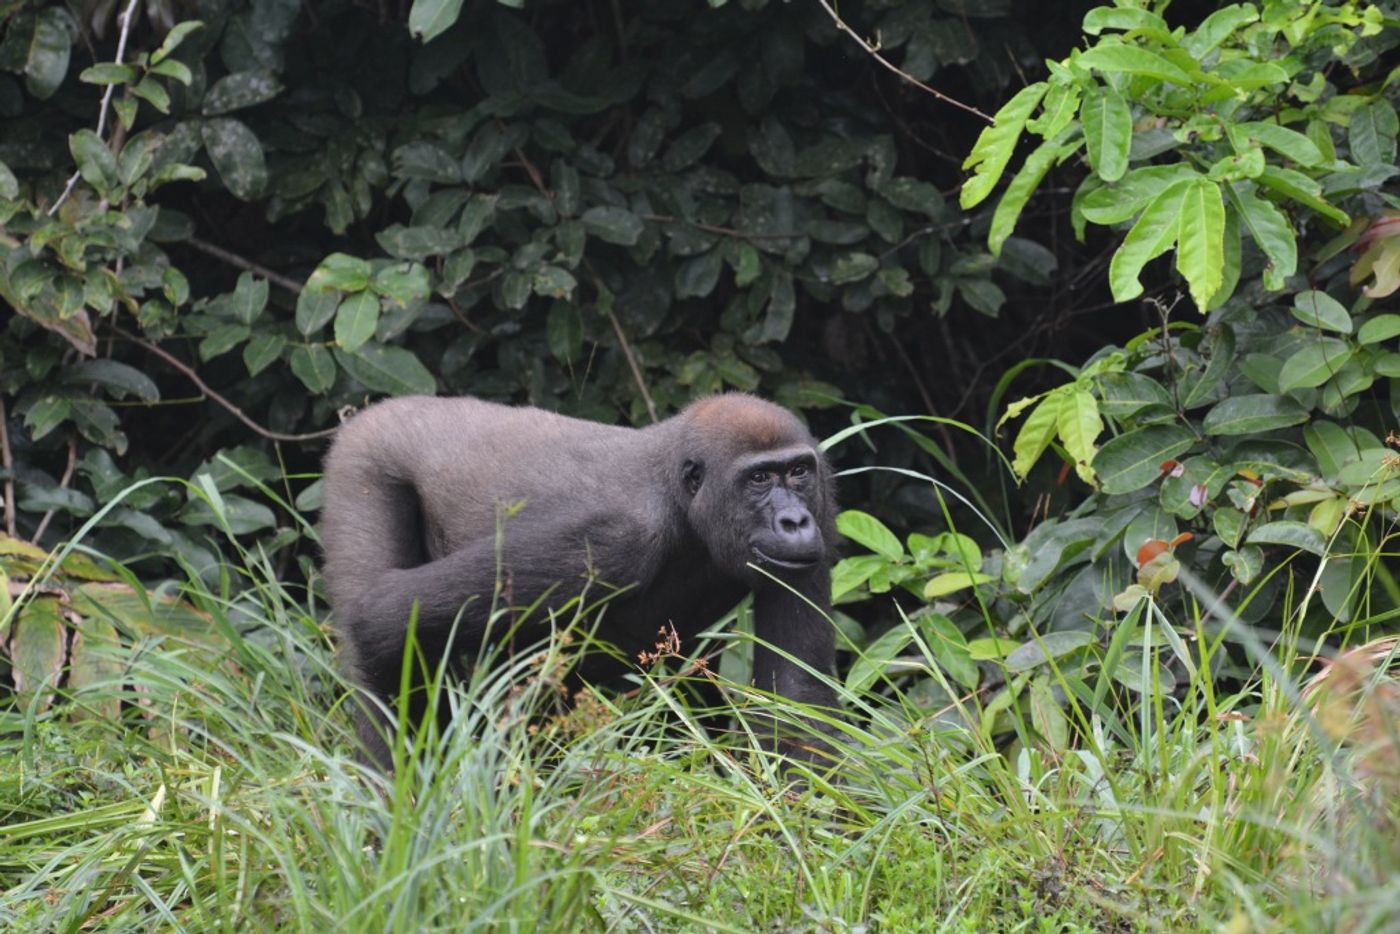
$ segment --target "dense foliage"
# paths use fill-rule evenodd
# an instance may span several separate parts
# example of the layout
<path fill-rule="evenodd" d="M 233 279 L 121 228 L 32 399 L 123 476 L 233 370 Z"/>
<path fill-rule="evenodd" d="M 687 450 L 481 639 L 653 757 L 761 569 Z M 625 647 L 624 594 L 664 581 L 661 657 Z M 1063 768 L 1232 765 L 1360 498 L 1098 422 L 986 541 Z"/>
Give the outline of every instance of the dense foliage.
<path fill-rule="evenodd" d="M 747 0 L 417 0 L 396 6 L 292 0 L 0 1 L 0 298 L 11 311 L 0 330 L 0 754 L 22 764 L 0 774 L 0 926 L 320 927 L 351 916 L 372 927 L 774 927 L 1113 928 L 1389 929 L 1400 914 L 1396 517 L 1400 515 L 1400 208 L 1398 4 L 1335 0 L 1055 3 L 1026 0 L 867 0 L 836 5 Z M 736 706 L 753 702 L 742 651 L 726 651 L 714 672 L 661 650 L 632 690 L 555 706 L 565 639 L 452 696 L 464 713 L 390 778 L 357 767 L 314 570 L 318 455 L 342 412 L 386 393 L 471 393 L 638 425 L 721 388 L 755 389 L 805 413 L 845 472 L 839 528 L 851 545 L 832 576 L 843 649 L 841 780 L 813 772 L 799 793 L 743 732 L 720 739 L 703 729 L 677 681 L 717 676 Z M 745 606 L 725 639 L 747 644 Z"/>
<path fill-rule="evenodd" d="M 63 536 L 136 477 L 208 475 L 238 533 L 257 534 L 267 550 L 298 547 L 289 514 L 248 493 L 255 483 L 314 466 L 321 443 L 268 445 L 334 426 L 338 410 L 385 393 L 464 392 L 543 405 L 592 418 L 646 423 L 698 393 L 747 388 L 807 410 L 852 395 L 889 409 L 958 402 L 967 388 L 938 380 L 938 348 L 950 322 L 999 313 L 1007 286 L 1047 284 L 1057 257 L 1031 240 L 1011 240 L 994 261 L 942 193 L 960 180 L 956 161 L 983 121 L 927 99 L 877 67 L 818 6 L 758 2 L 708 11 L 699 3 L 540 3 L 523 12 L 488 1 L 408 22 L 431 42 L 371 6 L 219 1 L 191 7 L 17 2 L 0 11 L 0 296 L 17 311 L 0 337 L 16 503 L 8 515 L 21 537 Z M 993 106 L 1017 76 L 1043 59 L 1010 2 L 848 6 L 855 27 L 876 31 L 914 77 L 943 76 Z M 94 541 L 116 556 L 175 555 L 212 574 L 208 511 L 197 494 L 151 486 L 110 514 Z"/>

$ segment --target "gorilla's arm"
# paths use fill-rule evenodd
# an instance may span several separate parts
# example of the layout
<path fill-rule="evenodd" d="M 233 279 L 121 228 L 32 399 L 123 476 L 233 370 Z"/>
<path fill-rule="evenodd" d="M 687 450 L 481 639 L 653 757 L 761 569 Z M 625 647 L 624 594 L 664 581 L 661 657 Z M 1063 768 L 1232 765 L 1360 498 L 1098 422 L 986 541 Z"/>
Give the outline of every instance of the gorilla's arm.
<path fill-rule="evenodd" d="M 756 589 L 754 600 L 754 628 L 758 643 L 755 647 L 753 669 L 755 686 L 802 704 L 835 710 L 838 702 L 834 691 L 807 669 L 829 676 L 835 672 L 834 628 L 829 619 L 830 576 L 824 566 L 794 582 L 792 589 L 772 581 Z M 795 737 L 797 747 L 827 751 L 823 742 Z M 814 723 L 815 729 L 828 733 L 833 732 L 821 723 Z M 797 751 L 786 742 L 781 744 L 790 755 Z M 798 752 L 800 758 L 811 757 Z"/>
<path fill-rule="evenodd" d="M 614 515 L 583 520 L 568 517 L 551 521 L 536 517 L 513 525 L 509 519 L 499 542 L 495 536 L 469 541 L 446 556 L 414 567 L 384 569 L 374 579 L 360 582 L 359 593 L 351 605 L 338 611 L 353 643 L 356 664 L 369 687 L 390 695 L 398 686 L 409 617 L 416 601 L 418 608 L 416 639 L 425 657 L 436 661 L 448 651 L 448 640 L 467 651 L 480 645 L 486 634 L 493 606 L 528 606 L 547 594 L 545 608 L 557 608 L 580 595 L 587 586 L 627 587 L 647 573 L 646 563 L 637 561 L 633 552 L 640 533 L 634 524 Z M 543 626 L 549 618 L 542 608 L 536 622 Z"/>

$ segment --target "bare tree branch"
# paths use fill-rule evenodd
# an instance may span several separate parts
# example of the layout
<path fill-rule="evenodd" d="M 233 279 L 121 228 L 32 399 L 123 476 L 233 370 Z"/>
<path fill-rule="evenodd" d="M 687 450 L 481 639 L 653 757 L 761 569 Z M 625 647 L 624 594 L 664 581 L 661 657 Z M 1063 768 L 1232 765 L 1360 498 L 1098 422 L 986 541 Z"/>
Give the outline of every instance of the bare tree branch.
<path fill-rule="evenodd" d="M 195 237 L 190 237 L 182 242 L 225 263 L 254 273 L 286 289 L 294 294 L 299 294 L 303 288 L 303 284 L 287 276 L 232 252 L 224 248 Z"/>
<path fill-rule="evenodd" d="M 118 334 L 159 357 L 183 374 L 200 389 L 203 394 L 224 408 L 245 425 L 258 434 L 271 440 L 285 442 L 299 442 L 320 439 L 334 434 L 336 427 L 302 434 L 286 434 L 266 428 L 253 420 L 229 400 L 207 385 L 192 368 L 164 349 L 134 334 L 118 329 Z"/>
<path fill-rule="evenodd" d="M 873 58 L 881 65 L 893 73 L 939 100 L 979 117 L 988 123 L 994 123 L 993 118 L 975 107 L 957 100 L 933 88 L 902 70 L 880 54 L 879 46 L 866 40 L 844 21 L 827 0 L 819 0 L 820 5 L 824 8 L 839 30 L 849 35 Z"/>

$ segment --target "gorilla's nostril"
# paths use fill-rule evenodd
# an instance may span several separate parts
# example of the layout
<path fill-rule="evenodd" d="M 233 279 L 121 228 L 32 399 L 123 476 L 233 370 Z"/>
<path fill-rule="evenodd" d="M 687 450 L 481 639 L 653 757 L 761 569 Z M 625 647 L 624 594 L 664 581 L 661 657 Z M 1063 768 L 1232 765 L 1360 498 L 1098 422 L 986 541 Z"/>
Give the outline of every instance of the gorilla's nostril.
<path fill-rule="evenodd" d="M 804 511 L 800 512 L 793 511 L 778 515 L 777 520 L 778 529 L 782 534 L 795 535 L 804 532 L 811 527 L 812 523 L 810 515 Z"/>

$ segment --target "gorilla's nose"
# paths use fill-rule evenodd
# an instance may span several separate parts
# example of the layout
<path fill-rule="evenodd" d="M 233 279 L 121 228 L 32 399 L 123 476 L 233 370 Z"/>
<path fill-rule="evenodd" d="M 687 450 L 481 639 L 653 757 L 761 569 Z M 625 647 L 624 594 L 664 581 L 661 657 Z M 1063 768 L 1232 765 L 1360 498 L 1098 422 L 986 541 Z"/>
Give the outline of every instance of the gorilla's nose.
<path fill-rule="evenodd" d="M 794 507 L 787 507 L 777 511 L 775 515 L 775 530 L 782 538 L 795 545 L 807 544 L 815 538 L 815 525 L 809 512 L 805 509 Z"/>

